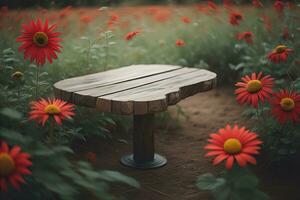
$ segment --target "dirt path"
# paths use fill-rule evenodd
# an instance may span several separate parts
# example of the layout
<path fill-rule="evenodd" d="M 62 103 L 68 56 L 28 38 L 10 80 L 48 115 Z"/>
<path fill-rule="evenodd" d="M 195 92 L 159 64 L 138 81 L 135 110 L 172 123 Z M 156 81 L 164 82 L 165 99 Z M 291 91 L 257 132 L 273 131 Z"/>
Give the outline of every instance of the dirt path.
<path fill-rule="evenodd" d="M 124 167 L 119 162 L 119 158 L 123 155 L 131 152 L 131 146 L 114 141 L 99 141 L 91 140 L 80 146 L 82 153 L 91 151 L 97 153 L 97 159 L 95 163 L 95 167 L 102 169 L 116 170 L 135 178 L 141 183 L 142 189 L 136 190 L 122 186 L 117 186 L 113 189 L 115 193 L 126 197 L 130 200 L 208 200 L 212 199 L 208 193 L 199 191 L 195 186 L 196 177 L 202 173 L 211 172 L 215 173 L 219 170 L 223 169 L 223 166 L 213 167 L 207 159 L 203 158 L 204 153 L 203 148 L 209 133 L 216 131 L 228 123 L 232 124 L 236 123 L 247 126 L 246 121 L 241 115 L 243 108 L 238 106 L 232 94 L 233 89 L 219 89 L 205 93 L 199 94 L 182 101 L 180 105 L 190 119 L 181 121 L 181 129 L 169 130 L 167 133 L 158 129 L 155 134 L 156 144 L 156 152 L 166 156 L 168 160 L 168 164 L 163 168 L 152 170 L 136 170 Z M 300 193 L 297 189 L 297 183 L 300 187 L 299 181 L 295 179 L 293 173 L 288 173 L 281 176 L 277 174 L 268 174 L 261 172 L 262 180 L 262 188 L 272 196 L 272 200 L 300 200 Z M 175 115 L 175 108 L 171 107 L 169 112 Z"/>

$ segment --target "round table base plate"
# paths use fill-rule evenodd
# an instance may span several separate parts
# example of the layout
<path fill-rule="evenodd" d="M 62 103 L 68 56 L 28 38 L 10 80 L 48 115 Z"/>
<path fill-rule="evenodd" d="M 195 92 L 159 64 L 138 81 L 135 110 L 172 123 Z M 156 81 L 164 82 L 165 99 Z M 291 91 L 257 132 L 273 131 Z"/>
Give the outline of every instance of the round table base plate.
<path fill-rule="evenodd" d="M 127 155 L 122 157 L 121 160 L 120 160 L 123 165 L 134 168 L 141 169 L 149 169 L 158 168 L 163 166 L 167 164 L 167 159 L 164 157 L 158 154 L 155 154 L 154 157 L 153 161 L 150 161 L 142 163 L 136 163 L 133 158 L 133 157 L 132 153 L 131 155 Z"/>

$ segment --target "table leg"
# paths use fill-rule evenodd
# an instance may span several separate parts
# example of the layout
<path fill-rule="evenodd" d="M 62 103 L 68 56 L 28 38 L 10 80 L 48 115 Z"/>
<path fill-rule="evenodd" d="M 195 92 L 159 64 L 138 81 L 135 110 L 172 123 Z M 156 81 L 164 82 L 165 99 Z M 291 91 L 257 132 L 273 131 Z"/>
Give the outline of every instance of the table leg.
<path fill-rule="evenodd" d="M 164 166 L 167 162 L 166 158 L 155 153 L 154 148 L 154 136 L 153 132 L 154 126 L 154 114 L 147 114 L 145 115 L 134 115 L 133 130 L 133 154 L 125 156 L 121 158 L 121 163 L 127 166 L 135 168 L 143 169 L 147 169 L 156 168 Z"/>

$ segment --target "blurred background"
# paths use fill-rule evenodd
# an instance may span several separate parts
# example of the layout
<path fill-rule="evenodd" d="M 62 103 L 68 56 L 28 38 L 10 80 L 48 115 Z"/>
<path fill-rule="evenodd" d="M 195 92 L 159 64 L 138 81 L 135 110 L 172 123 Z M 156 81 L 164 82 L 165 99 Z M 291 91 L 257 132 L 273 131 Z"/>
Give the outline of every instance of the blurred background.
<path fill-rule="evenodd" d="M 184 4 L 197 3 L 206 2 L 206 0 L 0 0 L 0 5 L 3 6 L 8 6 L 9 8 L 13 8 L 36 7 L 62 7 L 71 5 L 74 6 L 103 6 L 122 5 L 126 4 L 127 5 L 138 5 L 161 4 L 172 4 L 170 3 L 179 4 Z M 229 1 L 238 4 L 244 4 L 251 3 L 251 0 L 216 0 L 213 2 L 220 4 L 220 3 L 229 2 Z M 274 2 L 269 0 L 264 0 L 263 3 L 265 4 Z M 300 2 L 296 0 L 292 0 L 288 2 L 295 2 L 293 3 Z"/>

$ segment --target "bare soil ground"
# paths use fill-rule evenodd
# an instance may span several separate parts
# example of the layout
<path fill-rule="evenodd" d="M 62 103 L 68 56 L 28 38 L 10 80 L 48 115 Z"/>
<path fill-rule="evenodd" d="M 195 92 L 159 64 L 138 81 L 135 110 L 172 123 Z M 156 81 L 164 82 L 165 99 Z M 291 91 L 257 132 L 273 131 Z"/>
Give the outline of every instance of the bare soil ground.
<path fill-rule="evenodd" d="M 220 88 L 209 92 L 201 93 L 182 101 L 180 105 L 189 118 L 180 121 L 181 127 L 175 129 L 169 128 L 167 132 L 162 129 L 157 129 L 155 134 L 156 146 L 156 152 L 167 157 L 169 163 L 162 168 L 150 170 L 138 170 L 125 167 L 120 164 L 119 160 L 121 156 L 131 152 L 131 136 L 126 136 L 130 144 L 124 144 L 117 141 L 89 139 L 86 143 L 80 145 L 80 154 L 84 154 L 87 152 L 95 152 L 98 158 L 94 164 L 96 168 L 103 169 L 116 170 L 135 178 L 141 183 L 142 188 L 138 190 L 123 186 L 114 186 L 113 191 L 116 195 L 124 196 L 131 200 L 208 200 L 213 199 L 209 193 L 197 190 L 195 183 L 196 177 L 201 174 L 209 172 L 217 174 L 223 169 L 223 166 L 213 167 L 208 159 L 203 157 L 204 153 L 203 147 L 209 134 L 228 124 L 232 124 L 236 123 L 250 127 L 250 123 L 242 115 L 243 108 L 238 106 L 232 94 L 233 89 L 229 88 Z M 261 188 L 270 195 L 272 200 L 300 200 L 299 182 L 299 173 L 296 167 L 290 167 L 272 171 L 272 170 L 256 167 L 255 170 L 259 175 L 261 182 Z M 176 112 L 174 107 L 170 107 L 169 112 L 174 116 Z"/>

